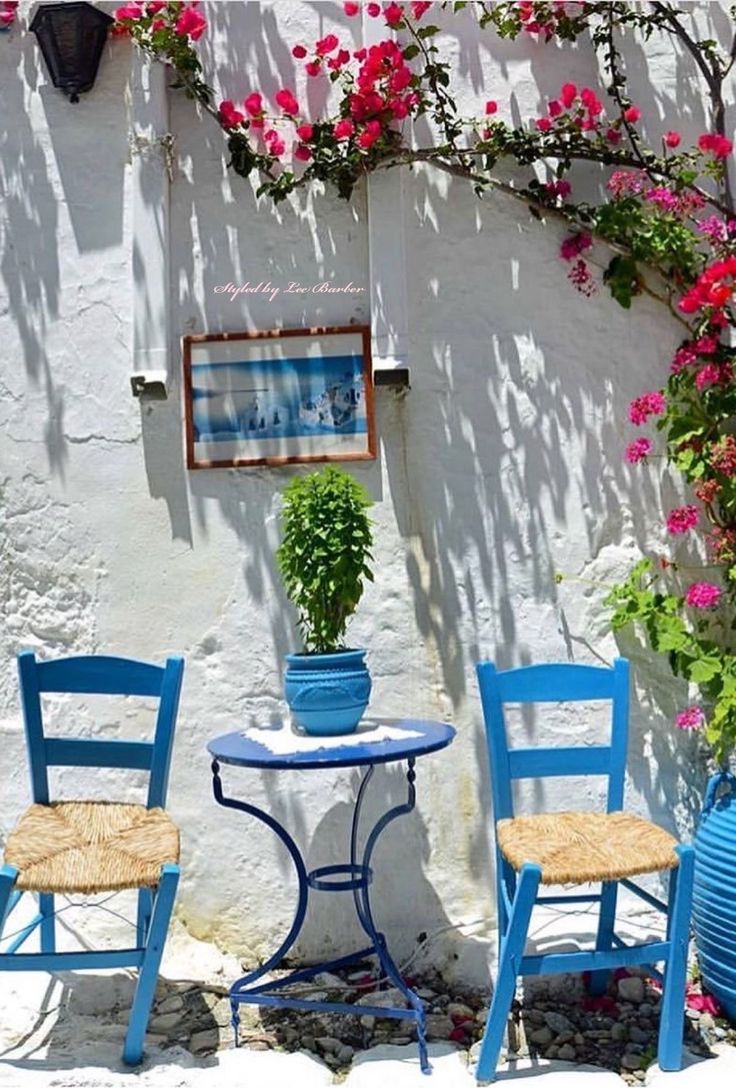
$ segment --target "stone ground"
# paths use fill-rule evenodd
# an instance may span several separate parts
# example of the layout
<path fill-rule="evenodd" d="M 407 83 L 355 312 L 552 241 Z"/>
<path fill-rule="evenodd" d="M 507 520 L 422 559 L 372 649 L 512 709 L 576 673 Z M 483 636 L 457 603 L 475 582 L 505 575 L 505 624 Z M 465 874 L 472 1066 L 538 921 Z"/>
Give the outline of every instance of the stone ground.
<path fill-rule="evenodd" d="M 339 1083 L 350 1088 L 472 1088 L 474 1061 L 485 1018 L 486 995 L 445 984 L 439 972 L 425 966 L 411 980 L 426 1003 L 433 1075 L 430 1082 L 421 1074 L 411 1033 L 402 1021 L 241 1007 L 243 1047 L 234 1050 L 227 991 L 230 981 L 241 973 L 238 961 L 191 937 L 179 926 L 173 926 L 149 1027 L 146 1060 L 133 1073 L 121 1064 L 120 1053 L 135 979 L 126 972 L 57 975 L 3 974 L 0 990 L 0 1088 L 128 1088 L 133 1082 L 145 1088 L 284 1088 L 318 1088 Z M 544 1088 L 625 1088 L 625 1084 L 675 1088 L 732 1088 L 736 1081 L 736 1030 L 707 1011 L 688 1009 L 686 1028 L 687 1066 L 678 1074 L 662 1074 L 655 1063 L 659 994 L 644 977 L 632 974 L 612 980 L 605 999 L 590 999 L 579 976 L 528 980 L 515 1005 L 510 1042 L 515 1050 L 499 1069 L 499 1082 L 528 1080 L 545 1073 Z M 344 985 L 357 986 L 358 1001 L 397 1003 L 397 993 L 377 996 L 368 965 L 346 976 L 318 975 L 311 997 L 345 997 Z"/>

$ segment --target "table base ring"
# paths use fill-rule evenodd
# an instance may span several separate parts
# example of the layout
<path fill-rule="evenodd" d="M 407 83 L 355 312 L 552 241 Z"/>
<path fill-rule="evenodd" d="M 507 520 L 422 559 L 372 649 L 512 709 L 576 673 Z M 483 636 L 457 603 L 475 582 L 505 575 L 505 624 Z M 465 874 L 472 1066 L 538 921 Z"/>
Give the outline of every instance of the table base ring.
<path fill-rule="evenodd" d="M 327 865 L 313 870 L 307 874 L 307 881 L 310 888 L 324 892 L 354 891 L 366 888 L 373 880 L 373 871 L 370 866 L 354 863 Z M 342 880 L 329 878 L 343 876 Z"/>

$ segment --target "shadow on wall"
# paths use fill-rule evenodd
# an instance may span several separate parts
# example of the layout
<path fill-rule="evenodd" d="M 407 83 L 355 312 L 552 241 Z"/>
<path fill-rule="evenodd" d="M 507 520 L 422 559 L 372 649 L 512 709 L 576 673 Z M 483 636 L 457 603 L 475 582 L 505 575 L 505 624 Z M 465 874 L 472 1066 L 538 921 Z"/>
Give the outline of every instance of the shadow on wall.
<path fill-rule="evenodd" d="M 501 667 L 549 658 L 596 659 L 607 632 L 605 616 L 586 590 L 562 608 L 555 582 L 556 572 L 612 581 L 624 573 L 640 550 L 657 542 L 651 518 L 672 486 L 624 465 L 621 456 L 627 438 L 626 405 L 641 390 L 643 373 L 655 384 L 682 331 L 647 299 L 627 314 L 603 291 L 586 301 L 566 282 L 558 253 L 560 232 L 532 221 L 518 204 L 498 195 L 479 202 L 463 184 L 423 169 L 413 173 L 409 190 L 414 206 L 407 221 L 413 390 L 395 413 L 395 428 L 379 427 L 390 496 L 405 554 L 406 578 L 417 629 L 439 693 L 435 699 L 468 725 L 479 721 L 472 667 L 480 657 L 493 657 Z M 250 184 L 224 175 L 222 134 L 204 119 L 191 146 L 180 124 L 185 171 L 176 182 L 172 207 L 175 333 L 272 324 L 296 325 L 330 321 L 331 312 L 295 298 L 270 309 L 265 301 L 248 305 L 244 322 L 212 299 L 215 282 L 341 276 L 346 266 L 366 272 L 363 194 L 348 208 L 330 195 L 306 194 L 275 209 L 255 202 Z M 206 536 L 212 503 L 243 544 L 245 584 L 255 607 L 284 603 L 262 509 L 291 473 L 184 473 L 176 392 L 170 402 L 172 447 L 167 457 L 146 453 L 151 493 L 167 497 L 175 537 Z M 266 93 L 293 82 L 294 65 L 273 11 L 250 3 L 236 12 L 215 9 L 215 24 L 228 35 L 227 73 L 221 72 L 224 95 L 242 97 L 241 71 L 254 70 L 253 84 Z M 691 748 L 660 723 L 671 695 L 664 691 L 652 730 L 637 712 L 632 731 L 632 779 L 654 817 L 670 823 L 677 804 L 689 798 Z M 478 829 L 487 824 L 488 796 L 484 741 L 474 729 Z M 277 658 L 290 643 L 285 607 L 267 608 Z M 529 64 L 543 98 L 557 91 L 559 82 L 537 50 Z M 458 44 L 464 70 L 480 93 L 481 51 L 464 39 Z M 503 70 L 511 72 L 523 46 L 495 42 L 489 49 Z M 485 839 L 478 830 L 469 855 L 476 877 L 487 870 Z M 381 463 L 357 472 L 377 496 Z M 209 39 L 203 42 L 205 70 L 212 71 L 220 60 Z M 581 80 L 593 79 L 593 70 L 579 60 Z M 694 113 L 695 101 L 677 101 L 677 107 Z M 599 277 L 607 255 L 593 254 Z M 366 312 L 357 306 L 351 316 L 365 321 Z M 673 104 L 661 94 L 662 111 Z"/>
<path fill-rule="evenodd" d="M 74 256 L 119 247 L 123 237 L 123 204 L 125 169 L 128 151 L 125 124 L 119 118 L 127 72 L 127 48 L 119 42 L 109 43 L 93 94 L 73 105 L 40 76 L 41 64 L 35 36 L 23 31 L 3 42 L 3 64 L 0 79 L 0 115 L 13 120 L 6 133 L 0 170 L 5 235 L 0 262 L 0 278 L 18 333 L 24 364 L 33 385 L 44 387 L 49 412 L 44 434 L 50 472 L 64 479 L 67 460 L 64 390 L 55 380 L 47 350 L 56 324 L 65 317 L 61 293 L 62 278 L 70 294 L 71 281 L 78 281 L 74 316 L 97 303 L 99 283 L 85 283 L 74 266 Z M 29 95 L 39 95 L 29 109 Z M 94 142 L 90 141 L 90 128 L 94 127 Z M 66 267 L 61 254 L 69 254 Z"/>

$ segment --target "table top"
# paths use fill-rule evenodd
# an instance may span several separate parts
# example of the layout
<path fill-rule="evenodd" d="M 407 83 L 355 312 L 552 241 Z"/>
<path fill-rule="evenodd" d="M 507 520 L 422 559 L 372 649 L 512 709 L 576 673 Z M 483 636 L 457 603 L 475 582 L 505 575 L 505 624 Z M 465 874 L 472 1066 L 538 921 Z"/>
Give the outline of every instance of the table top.
<path fill-rule="evenodd" d="M 446 748 L 455 738 L 455 729 L 449 724 L 427 720 L 372 718 L 361 721 L 355 733 L 334 737 L 314 737 L 296 730 L 288 720 L 264 727 L 253 727 L 214 738 L 206 745 L 210 755 L 220 763 L 257 768 L 280 769 L 307 769 L 356 766 L 393 762 L 416 757 Z"/>

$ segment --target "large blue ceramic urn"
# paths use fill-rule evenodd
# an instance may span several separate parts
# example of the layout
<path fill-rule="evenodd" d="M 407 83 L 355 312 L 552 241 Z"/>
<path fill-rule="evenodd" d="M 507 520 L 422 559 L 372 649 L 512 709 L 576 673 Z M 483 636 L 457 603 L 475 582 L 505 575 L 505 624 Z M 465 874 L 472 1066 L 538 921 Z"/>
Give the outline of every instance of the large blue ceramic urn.
<path fill-rule="evenodd" d="M 366 650 L 345 650 L 321 654 L 287 654 L 287 669 L 285 675 L 285 695 L 294 720 L 308 734 L 319 736 L 349 734 L 356 730 L 368 704 L 371 691 L 371 676 L 364 661 Z"/>
<path fill-rule="evenodd" d="M 719 1002 L 725 1014 L 732 1020 L 736 1020 L 736 863 L 736 776 L 724 770 L 710 779 L 700 823 L 694 840 L 695 862 L 693 916 L 696 944 L 703 982 Z"/>

